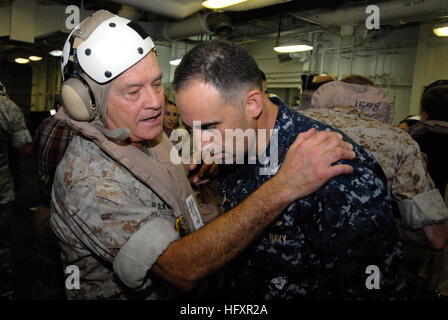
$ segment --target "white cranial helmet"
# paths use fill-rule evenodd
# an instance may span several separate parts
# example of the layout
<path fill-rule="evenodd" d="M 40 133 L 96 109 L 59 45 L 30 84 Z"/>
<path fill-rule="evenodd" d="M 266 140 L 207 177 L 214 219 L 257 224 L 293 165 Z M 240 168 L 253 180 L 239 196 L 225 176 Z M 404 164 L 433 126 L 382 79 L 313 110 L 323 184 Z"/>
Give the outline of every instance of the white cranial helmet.
<path fill-rule="evenodd" d="M 143 28 L 135 22 L 115 15 L 105 10 L 99 10 L 84 20 L 71 32 L 64 45 L 61 65 L 64 84 L 60 90 L 64 108 L 72 119 L 83 121 L 88 121 L 99 118 L 105 124 L 108 95 L 113 82 L 119 75 L 137 63 L 155 48 L 153 41 Z"/>
<path fill-rule="evenodd" d="M 96 26 L 93 31 L 89 30 L 91 25 L 84 29 L 82 23 L 73 30 L 66 42 L 63 50 L 62 67 L 63 71 L 69 60 L 69 56 L 73 53 L 74 44 L 76 45 L 74 38 L 79 36 L 83 41 L 76 47 L 76 54 L 79 65 L 86 74 L 98 83 L 104 83 L 110 81 L 135 64 L 154 48 L 154 44 L 151 38 L 142 27 L 135 22 L 118 16 L 112 16 Z M 94 15 L 98 15 L 103 9 Z"/>

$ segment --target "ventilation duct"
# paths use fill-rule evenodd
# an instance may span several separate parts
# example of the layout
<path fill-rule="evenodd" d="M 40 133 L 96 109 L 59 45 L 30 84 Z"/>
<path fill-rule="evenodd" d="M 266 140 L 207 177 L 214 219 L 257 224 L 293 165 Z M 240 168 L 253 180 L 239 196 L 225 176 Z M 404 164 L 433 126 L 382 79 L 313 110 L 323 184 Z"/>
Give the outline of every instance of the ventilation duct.
<path fill-rule="evenodd" d="M 381 21 L 404 20 L 413 20 L 413 18 L 422 17 L 429 15 L 437 15 L 442 16 L 443 14 L 448 12 L 448 0 L 396 0 L 394 1 L 387 1 L 375 3 L 370 3 L 376 5 L 379 9 Z M 305 12 L 301 13 L 292 14 L 293 16 L 306 18 L 317 23 L 329 26 L 340 26 L 349 24 L 354 25 L 361 23 L 364 23 L 368 15 L 366 12 L 367 4 L 366 4 L 348 8 L 344 8 L 336 11 L 319 14 L 306 14 Z"/>
<path fill-rule="evenodd" d="M 198 14 L 186 19 L 177 22 L 169 23 L 161 23 L 157 22 L 153 23 L 149 22 L 139 22 L 146 30 L 152 38 L 173 41 L 184 39 L 193 36 L 207 34 L 212 34 L 222 38 L 227 38 L 232 33 L 233 29 L 230 19 L 226 15 L 219 13 L 212 12 L 202 15 Z"/>
<path fill-rule="evenodd" d="M 154 13 L 164 16 L 177 19 L 183 19 L 203 9 L 200 1 L 180 1 L 158 0 L 146 0 L 148 1 L 140 0 L 110 0 L 117 3 L 123 4 Z"/>

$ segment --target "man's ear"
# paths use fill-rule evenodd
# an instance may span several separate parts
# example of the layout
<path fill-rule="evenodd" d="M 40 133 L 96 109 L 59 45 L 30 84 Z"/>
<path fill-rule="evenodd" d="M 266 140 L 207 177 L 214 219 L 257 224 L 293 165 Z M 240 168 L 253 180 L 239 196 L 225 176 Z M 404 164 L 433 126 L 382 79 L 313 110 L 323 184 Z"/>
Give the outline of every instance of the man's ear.
<path fill-rule="evenodd" d="M 250 91 L 246 94 L 245 101 L 245 111 L 247 116 L 253 119 L 258 119 L 261 115 L 263 111 L 263 95 L 261 91 L 256 89 Z"/>

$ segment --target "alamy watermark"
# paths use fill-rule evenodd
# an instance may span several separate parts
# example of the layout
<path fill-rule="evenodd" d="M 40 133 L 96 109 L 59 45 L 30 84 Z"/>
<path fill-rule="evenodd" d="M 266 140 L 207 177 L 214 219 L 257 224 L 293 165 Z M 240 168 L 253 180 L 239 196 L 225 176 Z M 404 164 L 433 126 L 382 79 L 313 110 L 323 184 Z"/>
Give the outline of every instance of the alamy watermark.
<path fill-rule="evenodd" d="M 272 129 L 268 130 L 264 129 L 255 130 L 250 128 L 244 131 L 241 129 L 226 129 L 224 132 L 224 140 L 220 131 L 216 129 L 201 129 L 201 121 L 193 121 L 193 139 L 191 139 L 187 130 L 180 128 L 173 130 L 170 136 L 170 141 L 178 141 L 179 137 L 183 137 L 181 141 L 171 149 L 170 155 L 170 159 L 173 164 L 197 164 L 204 163 L 209 165 L 213 163 L 220 164 L 246 164 L 254 164 L 258 161 L 262 165 L 260 169 L 260 175 L 274 175 L 278 170 L 279 165 L 278 158 L 278 129 Z M 266 155 L 269 144 L 269 156 Z M 192 155 L 190 150 L 193 150 Z"/>
<path fill-rule="evenodd" d="M 366 18 L 365 25 L 368 30 L 376 29 L 380 29 L 380 8 L 376 5 L 368 5 L 365 10 L 365 14 L 370 15 Z M 65 21 L 65 27 L 69 30 L 74 29 L 80 22 L 80 10 L 78 6 L 74 5 L 70 5 L 66 7 L 65 13 L 69 15 L 68 16 Z"/>
<path fill-rule="evenodd" d="M 80 271 L 78 266 L 74 265 L 68 265 L 65 269 L 65 273 L 68 275 L 65 281 L 65 285 L 66 289 L 71 290 L 76 289 L 80 289 Z M 368 290 L 374 290 L 372 289 L 380 290 L 380 271 L 378 266 L 374 265 L 369 265 L 366 269 L 365 273 L 370 275 L 366 278 L 365 285 Z M 180 314 L 189 314 L 185 310 Z"/>
<path fill-rule="evenodd" d="M 380 289 L 380 271 L 378 266 L 374 265 L 368 265 L 366 269 L 365 273 L 370 275 L 366 278 L 365 284 L 367 289 L 369 290 L 376 289 L 376 290 Z"/>
<path fill-rule="evenodd" d="M 370 5 L 366 7 L 365 13 L 369 15 L 365 21 L 365 25 L 368 30 L 376 29 L 380 29 L 380 10 L 378 6 L 374 5 Z"/>
<path fill-rule="evenodd" d="M 80 271 L 78 266 L 74 265 L 68 265 L 65 269 L 65 274 L 67 274 L 68 275 L 65 281 L 65 285 L 66 289 L 71 290 L 76 289 L 80 289 Z"/>
<path fill-rule="evenodd" d="M 65 27 L 69 30 L 71 30 L 75 28 L 80 22 L 80 10 L 78 6 L 74 5 L 66 6 L 65 13 L 70 15 L 65 19 Z"/>

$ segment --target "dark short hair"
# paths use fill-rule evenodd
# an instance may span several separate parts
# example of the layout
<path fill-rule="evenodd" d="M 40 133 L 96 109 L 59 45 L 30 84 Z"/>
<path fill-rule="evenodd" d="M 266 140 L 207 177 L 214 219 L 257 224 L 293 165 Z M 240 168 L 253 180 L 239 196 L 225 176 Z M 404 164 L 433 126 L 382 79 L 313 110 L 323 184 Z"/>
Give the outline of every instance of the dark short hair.
<path fill-rule="evenodd" d="M 375 86 L 374 82 L 370 79 L 366 77 L 360 75 L 356 75 L 352 74 L 343 78 L 341 81 L 348 83 L 358 84 L 363 85 L 368 85 Z"/>
<path fill-rule="evenodd" d="M 256 62 L 244 48 L 226 41 L 220 40 L 213 40 L 211 41 L 203 42 L 192 49 L 183 57 L 181 62 L 176 69 L 173 81 L 173 87 L 176 92 L 187 86 L 190 81 L 198 79 L 210 84 L 220 92 L 226 102 L 236 97 L 244 89 L 249 90 L 253 88 L 262 89 L 262 80 L 260 72 Z"/>
<path fill-rule="evenodd" d="M 428 91 L 433 88 L 442 85 L 448 85 L 448 80 L 444 79 L 440 79 L 431 83 L 424 88 L 423 95 Z"/>
<path fill-rule="evenodd" d="M 264 72 L 260 69 L 259 71 L 261 76 L 262 81 L 267 81 L 267 78 Z"/>
<path fill-rule="evenodd" d="M 448 85 L 441 85 L 432 87 L 423 94 L 421 102 L 422 112 L 424 111 L 428 116 L 429 120 L 437 120 L 448 121 Z"/>

